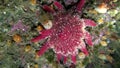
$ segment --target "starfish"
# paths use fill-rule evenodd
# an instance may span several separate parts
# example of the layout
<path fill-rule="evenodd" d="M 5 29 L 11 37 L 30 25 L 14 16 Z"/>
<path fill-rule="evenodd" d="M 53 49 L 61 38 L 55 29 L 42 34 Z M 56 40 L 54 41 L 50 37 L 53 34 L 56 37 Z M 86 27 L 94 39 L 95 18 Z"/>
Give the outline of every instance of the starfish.
<path fill-rule="evenodd" d="M 47 38 L 48 38 L 47 42 L 45 42 L 43 46 L 40 49 L 38 53 L 39 56 L 43 55 L 49 48 L 52 48 L 55 53 L 56 53 L 57 59 L 59 61 L 60 61 L 62 57 L 64 59 L 64 63 L 66 63 L 68 55 L 69 56 L 71 56 L 72 63 L 76 64 L 76 56 L 78 53 L 79 48 L 87 57 L 88 53 L 86 46 L 86 43 L 91 46 L 93 46 L 92 39 L 92 38 L 89 32 L 85 30 L 85 27 L 89 26 L 91 27 L 96 26 L 96 23 L 93 21 L 89 19 L 80 19 L 79 15 L 78 14 L 74 14 L 72 13 L 73 11 L 69 12 L 71 11 L 65 11 L 64 7 L 59 3 L 60 2 L 55 1 L 52 3 L 61 11 L 56 11 L 52 9 L 50 9 L 52 8 L 46 5 L 43 5 L 43 8 L 44 10 L 49 12 L 52 13 L 53 17 L 53 24 L 52 28 L 45 30 L 41 31 L 39 36 L 36 36 L 38 37 L 32 39 L 31 42 L 37 42 L 42 39 Z M 81 0 L 78 4 L 76 8 L 77 11 L 79 12 L 83 6 L 85 1 L 83 0 Z"/>

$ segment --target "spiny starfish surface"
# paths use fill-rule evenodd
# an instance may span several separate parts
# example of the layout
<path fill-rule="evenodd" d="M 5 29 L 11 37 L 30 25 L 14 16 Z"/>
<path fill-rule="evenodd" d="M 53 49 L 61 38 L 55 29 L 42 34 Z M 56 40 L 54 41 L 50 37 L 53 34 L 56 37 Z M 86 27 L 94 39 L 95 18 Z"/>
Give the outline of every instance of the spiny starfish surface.
<path fill-rule="evenodd" d="M 41 47 L 38 53 L 39 57 L 40 56 L 45 53 L 44 52 L 50 48 L 54 49 L 53 50 L 56 54 L 58 61 L 63 57 L 65 63 L 67 61 L 67 57 L 70 56 L 71 56 L 71 59 L 73 63 L 76 63 L 76 56 L 78 53 L 79 48 L 85 55 L 88 55 L 88 52 L 86 47 L 86 43 L 91 46 L 93 46 L 92 42 L 92 38 L 89 32 L 85 30 L 85 27 L 90 26 L 96 26 L 95 22 L 89 19 L 80 19 L 79 15 L 76 12 L 76 14 L 71 11 L 66 11 L 64 8 L 59 2 L 55 1 L 53 2 L 54 6 L 56 6 L 59 11 L 56 11 L 52 9 L 48 6 L 47 5 L 43 5 L 43 8 L 44 10 L 49 12 L 53 14 L 53 25 L 51 29 L 41 31 L 39 36 L 35 38 L 34 38 L 30 41 L 35 42 L 37 42 L 42 39 L 47 38 L 45 37 L 49 38 L 45 44 Z M 79 12 L 83 6 L 85 1 L 83 0 L 81 0 L 76 7 L 76 10 Z"/>

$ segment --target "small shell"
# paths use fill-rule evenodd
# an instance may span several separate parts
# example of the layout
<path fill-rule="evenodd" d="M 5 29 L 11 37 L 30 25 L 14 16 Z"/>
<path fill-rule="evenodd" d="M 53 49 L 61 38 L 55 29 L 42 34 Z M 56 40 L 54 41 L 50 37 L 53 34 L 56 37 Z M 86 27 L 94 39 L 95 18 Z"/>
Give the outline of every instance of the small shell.
<path fill-rule="evenodd" d="M 98 57 L 103 60 L 106 60 L 107 59 L 105 54 L 100 54 Z"/>
<path fill-rule="evenodd" d="M 25 50 L 25 52 L 29 52 L 31 50 L 31 46 L 30 45 L 26 45 Z"/>
<path fill-rule="evenodd" d="M 103 3 L 102 3 L 96 8 L 94 9 L 99 13 L 106 13 L 108 9 L 107 4 Z"/>
<path fill-rule="evenodd" d="M 38 64 L 34 64 L 34 68 L 39 68 L 39 65 Z"/>
<path fill-rule="evenodd" d="M 13 36 L 13 40 L 18 43 L 20 43 L 22 40 L 21 36 L 16 34 Z"/>
<path fill-rule="evenodd" d="M 52 26 L 53 25 L 51 20 L 50 20 L 46 21 L 46 22 L 41 25 L 43 25 L 45 29 L 50 29 Z"/>
<path fill-rule="evenodd" d="M 30 0 L 31 4 L 34 5 L 36 4 L 36 0 Z"/>
<path fill-rule="evenodd" d="M 109 62 L 110 60 L 111 64 L 113 60 L 112 56 L 108 55 L 106 57 Z"/>
<path fill-rule="evenodd" d="M 85 58 L 85 54 L 82 52 L 81 51 L 78 55 L 79 59 L 84 59 Z"/>
<path fill-rule="evenodd" d="M 38 32 L 42 31 L 43 29 L 43 27 L 41 26 L 37 26 L 37 28 L 36 28 Z"/>
<path fill-rule="evenodd" d="M 106 41 L 102 41 L 100 42 L 102 46 L 107 46 L 107 42 Z"/>

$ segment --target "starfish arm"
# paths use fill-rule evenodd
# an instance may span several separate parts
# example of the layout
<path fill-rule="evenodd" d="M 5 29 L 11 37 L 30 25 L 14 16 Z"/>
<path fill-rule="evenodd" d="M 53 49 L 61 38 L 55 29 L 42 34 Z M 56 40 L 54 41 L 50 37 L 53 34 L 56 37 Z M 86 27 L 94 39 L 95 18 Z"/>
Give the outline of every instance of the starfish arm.
<path fill-rule="evenodd" d="M 44 5 L 42 7 L 45 11 L 53 13 L 55 12 L 50 6 Z"/>
<path fill-rule="evenodd" d="M 63 8 L 63 7 L 59 2 L 55 1 L 54 2 L 53 4 L 59 9 L 62 10 Z"/>
<path fill-rule="evenodd" d="M 74 64 L 76 64 L 76 55 L 71 55 L 71 59 Z"/>
<path fill-rule="evenodd" d="M 80 0 L 80 2 L 78 4 L 76 9 L 78 10 L 76 11 L 81 11 L 81 10 L 85 3 L 85 0 Z"/>
<path fill-rule="evenodd" d="M 57 54 L 56 57 L 57 55 L 57 61 L 59 62 L 61 60 L 62 56 L 61 54 Z"/>
<path fill-rule="evenodd" d="M 88 55 L 88 51 L 87 51 L 85 43 L 82 41 L 82 43 L 80 45 L 80 50 L 87 56 Z"/>
<path fill-rule="evenodd" d="M 40 56 L 44 54 L 48 49 L 49 48 L 48 44 L 44 44 L 40 49 L 38 52 L 38 56 Z"/>
<path fill-rule="evenodd" d="M 63 56 L 64 60 L 63 58 L 64 65 L 67 61 L 67 56 Z"/>
<path fill-rule="evenodd" d="M 57 54 L 57 59 L 59 63 L 61 59 L 63 62 L 64 63 L 66 63 L 67 59 L 67 57 L 62 55 L 63 54 Z M 63 57 L 63 61 L 62 59 Z"/>
<path fill-rule="evenodd" d="M 86 30 L 85 35 L 85 39 L 86 43 L 90 46 L 93 46 L 92 39 L 92 37 Z"/>
<path fill-rule="evenodd" d="M 50 30 L 45 30 L 41 31 L 41 34 L 37 37 L 32 39 L 31 42 L 37 42 L 42 39 L 43 39 L 49 35 L 50 34 Z"/>
<path fill-rule="evenodd" d="M 45 35 L 40 35 L 36 37 L 31 40 L 31 42 L 38 42 L 40 40 L 45 38 L 47 36 Z"/>
<path fill-rule="evenodd" d="M 88 54 L 88 50 L 85 48 L 87 47 L 79 49 L 87 56 Z"/>
<path fill-rule="evenodd" d="M 92 20 L 88 19 L 84 19 L 85 25 L 88 26 L 96 26 L 97 24 Z"/>

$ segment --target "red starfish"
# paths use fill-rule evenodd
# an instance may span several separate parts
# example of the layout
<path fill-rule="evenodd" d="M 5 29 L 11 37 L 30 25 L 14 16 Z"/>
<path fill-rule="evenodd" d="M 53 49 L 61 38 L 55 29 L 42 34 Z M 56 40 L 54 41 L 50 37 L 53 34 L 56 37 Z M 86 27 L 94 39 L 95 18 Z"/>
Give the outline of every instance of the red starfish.
<path fill-rule="evenodd" d="M 78 49 L 79 49 L 87 55 L 88 55 L 88 51 L 87 51 L 85 42 L 88 44 L 88 45 L 92 46 L 93 44 L 92 45 L 92 40 L 91 36 L 85 29 L 86 26 L 96 26 L 96 25 L 93 20 L 87 19 L 80 19 L 80 17 L 76 14 L 72 14 L 71 12 L 65 11 L 64 11 L 63 7 L 60 3 L 55 1 L 54 4 L 59 10 L 62 10 L 58 12 L 56 12 L 49 7 L 50 6 L 45 5 L 43 6 L 44 10 L 46 10 L 53 13 L 53 25 L 51 29 L 41 31 L 39 36 L 31 40 L 33 42 L 38 42 L 38 41 L 47 37 L 50 39 L 40 48 L 38 55 L 41 56 L 47 49 L 52 48 L 57 55 L 58 62 L 63 56 L 64 58 L 64 64 L 67 60 L 67 57 L 70 56 L 71 56 L 71 59 L 73 63 L 76 63 L 76 56 L 78 53 Z M 77 6 L 77 10 L 80 11 L 84 3 L 84 0 L 81 0 L 79 4 Z M 85 40 L 85 41 L 84 43 L 84 38 Z"/>

